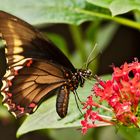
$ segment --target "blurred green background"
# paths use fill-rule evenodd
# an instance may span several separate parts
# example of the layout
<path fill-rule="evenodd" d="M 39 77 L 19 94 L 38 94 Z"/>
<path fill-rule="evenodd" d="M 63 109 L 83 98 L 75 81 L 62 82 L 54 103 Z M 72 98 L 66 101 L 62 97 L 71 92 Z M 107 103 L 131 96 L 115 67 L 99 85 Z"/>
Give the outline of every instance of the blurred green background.
<path fill-rule="evenodd" d="M 65 54 L 71 61 L 76 68 L 80 68 L 84 66 L 88 57 L 96 44 L 97 44 L 93 54 L 92 53 L 92 58 L 99 56 L 90 64 L 90 68 L 96 75 L 104 75 L 111 74 L 112 70 L 109 66 L 113 64 L 119 66 L 125 62 L 130 62 L 134 60 L 134 57 L 140 58 L 139 48 L 140 40 L 140 31 L 139 33 L 140 25 L 140 0 L 124 0 L 126 1 L 118 0 L 50 0 L 21 0 L 23 1 L 15 0 L 0 0 L 0 9 L 10 13 L 23 19 L 35 26 L 47 37 L 62 50 Z M 16 132 L 21 125 L 24 120 L 23 118 L 17 120 L 12 116 L 8 112 L 6 108 L 2 106 L 0 98 L 0 140 L 17 140 L 16 135 L 23 135 L 18 139 L 23 140 L 65 140 L 65 139 L 69 140 L 73 139 L 80 140 L 128 140 L 132 139 L 134 140 L 138 140 L 140 136 L 140 131 L 123 127 L 119 128 L 114 126 L 91 129 L 87 134 L 83 136 L 80 131 L 79 127 L 70 128 L 64 127 L 66 128 L 52 129 L 44 129 L 40 130 L 27 133 L 28 129 L 26 130 L 27 132 Z M 0 49 L 0 79 L 4 75 L 5 69 L 5 62 L 4 51 L 2 47 Z M 84 88 L 89 88 L 89 92 L 92 86 Z M 72 98 L 71 103 L 75 102 Z M 32 124 L 31 122 L 30 128 Z"/>

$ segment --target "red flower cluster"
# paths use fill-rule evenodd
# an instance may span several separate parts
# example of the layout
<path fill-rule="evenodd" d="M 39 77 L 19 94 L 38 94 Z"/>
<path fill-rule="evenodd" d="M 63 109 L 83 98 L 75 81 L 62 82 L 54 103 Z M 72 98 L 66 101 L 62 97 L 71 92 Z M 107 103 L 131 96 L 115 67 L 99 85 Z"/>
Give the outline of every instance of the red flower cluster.
<path fill-rule="evenodd" d="M 136 58 L 135 61 L 131 63 L 126 63 L 119 68 L 114 66 L 113 67 L 114 72 L 113 72 L 111 80 L 105 81 L 102 80 L 98 77 L 96 77 L 97 83 L 94 85 L 93 90 L 94 91 L 93 95 L 89 96 L 87 100 L 84 104 L 84 108 L 82 109 L 86 109 L 86 112 L 84 116 L 84 120 L 81 121 L 82 127 L 82 133 L 85 134 L 88 128 L 100 126 L 101 125 L 96 124 L 96 122 L 103 122 L 109 125 L 118 124 L 124 125 L 127 126 L 139 127 L 138 122 L 139 124 L 139 118 L 140 114 L 139 113 L 140 93 L 140 64 Z M 110 118 L 108 117 L 103 116 L 103 110 L 101 113 L 101 108 L 102 110 L 104 109 L 109 111 L 112 112 Z M 93 100 L 93 96 L 95 96 L 99 99 L 95 103 Z M 103 102 L 107 102 L 107 107 L 106 107 L 100 104 Z"/>

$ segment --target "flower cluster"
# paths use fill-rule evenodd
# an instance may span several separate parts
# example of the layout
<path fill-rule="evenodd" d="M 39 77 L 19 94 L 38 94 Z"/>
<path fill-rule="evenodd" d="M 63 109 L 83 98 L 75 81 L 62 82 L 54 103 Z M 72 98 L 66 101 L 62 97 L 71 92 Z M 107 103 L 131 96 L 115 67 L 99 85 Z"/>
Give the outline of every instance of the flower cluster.
<path fill-rule="evenodd" d="M 140 114 L 139 113 L 140 93 L 140 64 L 136 58 L 135 61 L 131 63 L 126 63 L 120 67 L 117 67 L 113 66 L 113 70 L 112 79 L 110 80 L 104 81 L 100 79 L 100 78 L 96 76 L 97 83 L 93 86 L 93 95 L 89 96 L 84 104 L 84 105 L 83 109 L 87 111 L 86 112 L 84 116 L 84 120 L 81 121 L 82 127 L 82 133 L 85 134 L 88 129 L 88 128 L 97 127 L 103 125 L 113 125 L 117 124 L 134 127 L 139 127 L 139 118 Z M 105 112 L 101 111 L 102 109 L 109 111 L 111 115 L 111 116 L 108 117 L 103 115 L 100 115 L 104 113 Z M 92 98 L 96 96 L 99 99 L 95 102 Z M 102 106 L 102 102 L 108 103 L 105 105 L 107 106 Z M 95 122 L 102 122 L 102 124 L 98 123 Z"/>

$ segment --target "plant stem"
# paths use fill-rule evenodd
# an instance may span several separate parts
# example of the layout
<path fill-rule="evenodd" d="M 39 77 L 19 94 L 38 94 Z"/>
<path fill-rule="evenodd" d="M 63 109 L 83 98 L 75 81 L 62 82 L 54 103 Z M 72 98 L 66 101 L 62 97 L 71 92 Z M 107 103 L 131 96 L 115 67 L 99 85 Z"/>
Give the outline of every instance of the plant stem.
<path fill-rule="evenodd" d="M 82 63 L 85 62 L 86 56 L 85 43 L 83 39 L 82 38 L 82 32 L 80 28 L 80 27 L 73 25 L 68 26 L 70 27 L 70 31 L 72 35 L 72 37 L 74 41 L 76 48 L 80 54 L 81 60 L 82 58 Z"/>
<path fill-rule="evenodd" d="M 95 12 L 93 11 L 89 11 L 81 9 L 77 9 L 79 8 L 75 9 L 76 11 L 77 12 L 88 15 L 95 17 L 96 16 L 97 17 L 104 18 L 105 19 L 114 21 L 123 25 L 131 27 L 136 29 L 140 29 L 140 23 L 124 18 L 118 17 L 112 17 L 111 15 L 107 15 L 100 13 Z"/>

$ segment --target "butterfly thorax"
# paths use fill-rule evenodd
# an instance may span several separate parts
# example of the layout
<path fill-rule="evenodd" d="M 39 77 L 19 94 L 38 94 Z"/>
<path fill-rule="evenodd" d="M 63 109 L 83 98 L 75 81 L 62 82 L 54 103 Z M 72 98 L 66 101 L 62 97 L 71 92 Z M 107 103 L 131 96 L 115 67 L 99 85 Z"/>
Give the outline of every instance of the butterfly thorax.
<path fill-rule="evenodd" d="M 88 78 L 90 78 L 92 74 L 91 71 L 91 70 L 80 69 L 76 69 L 76 72 L 74 73 L 65 72 L 65 76 L 68 80 L 67 81 L 68 88 L 72 91 L 76 90 L 77 89 L 79 85 L 80 85 L 82 88 L 85 82 L 85 79 Z"/>

